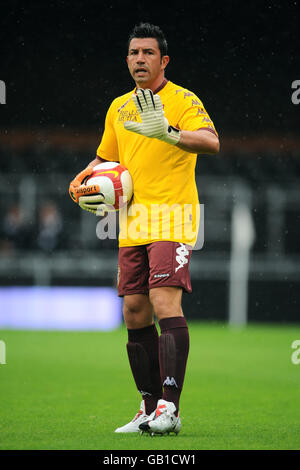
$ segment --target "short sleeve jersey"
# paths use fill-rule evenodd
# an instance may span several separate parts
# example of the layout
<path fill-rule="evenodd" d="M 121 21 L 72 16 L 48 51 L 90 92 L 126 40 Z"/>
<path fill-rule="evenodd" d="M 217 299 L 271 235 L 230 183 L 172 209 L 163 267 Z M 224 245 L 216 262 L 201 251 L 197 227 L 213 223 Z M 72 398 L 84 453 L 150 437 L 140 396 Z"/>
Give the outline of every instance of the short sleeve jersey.
<path fill-rule="evenodd" d="M 195 177 L 196 155 L 154 138 L 149 138 L 124 129 L 124 122 L 128 120 L 142 122 L 132 99 L 133 90 L 115 99 L 107 112 L 103 137 L 97 151 L 98 156 L 109 161 L 118 161 L 129 170 L 132 177 L 134 194 L 130 204 L 120 214 L 119 246 L 131 246 L 145 244 L 160 240 L 177 241 L 193 246 L 196 242 L 199 220 L 199 203 Z M 155 92 L 160 96 L 163 105 L 164 113 L 170 125 L 182 130 L 194 131 L 201 129 L 212 132 L 217 135 L 214 125 L 206 111 L 202 102 L 195 94 L 165 79 L 160 89 Z"/>

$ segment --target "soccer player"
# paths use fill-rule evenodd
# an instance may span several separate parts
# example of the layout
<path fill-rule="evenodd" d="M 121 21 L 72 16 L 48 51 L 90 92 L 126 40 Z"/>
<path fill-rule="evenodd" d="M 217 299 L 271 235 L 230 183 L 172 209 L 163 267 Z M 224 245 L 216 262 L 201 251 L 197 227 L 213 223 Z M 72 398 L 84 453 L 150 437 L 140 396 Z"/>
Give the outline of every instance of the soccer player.
<path fill-rule="evenodd" d="M 118 284 L 118 294 L 124 297 L 123 307 L 124 319 L 128 332 L 127 352 L 131 369 L 137 388 L 142 396 L 141 408 L 132 421 L 118 428 L 115 432 L 137 432 L 144 431 L 161 434 L 180 431 L 179 402 L 183 386 L 189 347 L 188 326 L 182 310 L 182 292 L 191 292 L 189 268 L 191 249 L 195 243 L 197 234 L 197 220 L 195 208 L 199 203 L 195 180 L 195 169 L 197 154 L 216 154 L 219 150 L 219 141 L 217 132 L 201 101 L 194 93 L 168 80 L 165 76 L 165 70 L 168 64 L 167 43 L 163 33 L 159 27 L 146 23 L 142 23 L 134 28 L 129 38 L 127 62 L 129 71 L 136 85 L 135 89 L 115 99 L 107 112 L 103 137 L 97 151 L 97 157 L 70 183 L 70 196 L 84 209 L 94 211 L 90 196 L 82 196 L 81 185 L 86 177 L 92 173 L 92 167 L 104 161 L 118 161 L 129 170 L 133 180 L 134 196 L 127 208 L 125 222 L 120 218 Z M 187 217 L 171 218 L 153 209 L 163 206 L 178 208 L 193 207 Z M 159 221 L 159 228 L 153 232 L 151 220 Z M 159 337 L 154 319 L 156 315 L 161 333 Z M 184 225 L 187 230 L 179 230 Z"/>

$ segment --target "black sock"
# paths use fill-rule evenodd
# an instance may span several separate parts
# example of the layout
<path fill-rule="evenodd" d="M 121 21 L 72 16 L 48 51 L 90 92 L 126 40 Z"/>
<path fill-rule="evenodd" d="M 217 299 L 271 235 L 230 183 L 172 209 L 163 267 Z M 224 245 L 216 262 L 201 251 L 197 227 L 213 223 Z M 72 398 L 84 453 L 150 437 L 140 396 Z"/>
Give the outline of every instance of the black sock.
<path fill-rule="evenodd" d="M 160 320 L 159 323 L 161 330 L 161 335 L 159 339 L 159 352 L 160 370 L 163 387 L 163 399 L 174 403 L 178 412 L 179 408 L 179 401 L 183 385 L 189 349 L 189 336 L 187 323 L 184 317 L 172 317 Z"/>
<path fill-rule="evenodd" d="M 146 414 L 151 414 L 156 408 L 157 401 L 162 397 L 162 388 L 160 375 L 159 358 L 159 338 L 155 323 L 147 327 L 139 329 L 128 329 L 128 338 L 127 349 L 129 361 L 136 385 L 139 391 L 142 395 L 145 402 Z"/>

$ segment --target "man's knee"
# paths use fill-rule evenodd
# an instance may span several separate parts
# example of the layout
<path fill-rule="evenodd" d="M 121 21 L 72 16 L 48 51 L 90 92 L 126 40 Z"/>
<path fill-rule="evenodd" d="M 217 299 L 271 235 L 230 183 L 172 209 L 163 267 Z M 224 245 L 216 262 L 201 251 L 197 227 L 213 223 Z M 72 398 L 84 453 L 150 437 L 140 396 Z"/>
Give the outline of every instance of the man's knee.
<path fill-rule="evenodd" d="M 150 294 L 150 300 L 153 306 L 156 315 L 159 320 L 163 318 L 179 316 L 183 316 L 181 304 L 182 294 L 182 289 L 175 287 L 162 287 L 160 288 L 155 288 L 151 289 Z"/>
<path fill-rule="evenodd" d="M 124 300 L 123 309 L 124 313 L 129 314 L 137 314 L 146 310 L 147 310 L 151 309 L 151 305 L 149 301 L 148 295 L 142 294 L 134 294 L 132 295 L 128 295 L 124 296 Z"/>
<path fill-rule="evenodd" d="M 126 326 L 133 329 L 138 328 L 142 328 L 151 325 L 153 322 L 153 308 L 149 300 L 148 295 L 142 294 L 135 294 L 133 295 L 124 296 L 123 313 Z"/>

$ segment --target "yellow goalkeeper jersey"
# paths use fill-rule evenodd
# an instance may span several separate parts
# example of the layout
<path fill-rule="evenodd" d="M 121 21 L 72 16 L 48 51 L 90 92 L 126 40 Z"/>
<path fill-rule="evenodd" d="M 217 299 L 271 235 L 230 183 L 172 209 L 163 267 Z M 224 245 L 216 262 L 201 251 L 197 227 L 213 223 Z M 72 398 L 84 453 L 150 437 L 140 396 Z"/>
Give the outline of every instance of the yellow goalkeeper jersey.
<path fill-rule="evenodd" d="M 132 99 L 133 90 L 117 98 L 112 103 L 106 115 L 105 127 L 102 139 L 97 151 L 98 156 L 109 161 L 118 161 L 129 170 L 133 181 L 133 198 L 128 206 L 120 211 L 120 223 L 119 246 L 131 246 L 145 244 L 160 240 L 177 241 L 193 246 L 196 241 L 200 215 L 197 189 L 195 179 L 195 169 L 197 154 L 193 154 L 154 138 L 150 138 L 128 131 L 124 127 L 124 122 L 128 120 L 142 122 Z M 161 98 L 165 115 L 170 125 L 182 130 L 194 131 L 200 129 L 205 129 L 209 130 L 217 135 L 215 128 L 200 99 L 193 93 L 165 79 L 160 88 L 155 91 Z"/>

